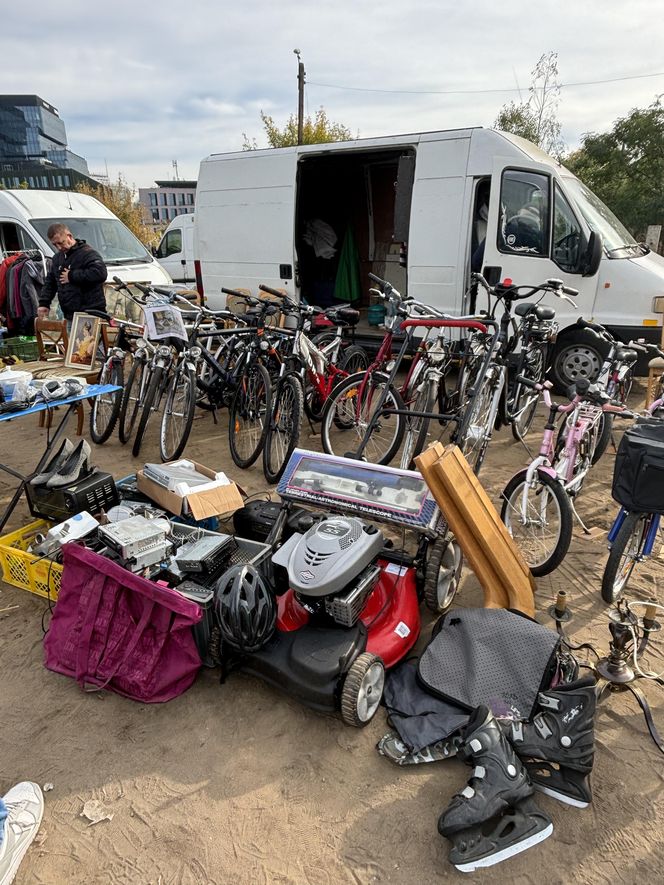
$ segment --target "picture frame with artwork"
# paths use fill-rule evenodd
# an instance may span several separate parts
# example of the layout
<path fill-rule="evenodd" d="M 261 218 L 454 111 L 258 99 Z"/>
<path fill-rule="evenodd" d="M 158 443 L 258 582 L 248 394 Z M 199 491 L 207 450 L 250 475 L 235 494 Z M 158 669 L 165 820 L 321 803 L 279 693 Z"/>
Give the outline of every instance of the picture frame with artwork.
<path fill-rule="evenodd" d="M 101 327 L 101 319 L 82 312 L 73 314 L 71 329 L 69 333 L 67 350 L 64 363 L 65 367 L 73 369 L 83 369 L 94 370 L 97 359 L 97 353 Z"/>

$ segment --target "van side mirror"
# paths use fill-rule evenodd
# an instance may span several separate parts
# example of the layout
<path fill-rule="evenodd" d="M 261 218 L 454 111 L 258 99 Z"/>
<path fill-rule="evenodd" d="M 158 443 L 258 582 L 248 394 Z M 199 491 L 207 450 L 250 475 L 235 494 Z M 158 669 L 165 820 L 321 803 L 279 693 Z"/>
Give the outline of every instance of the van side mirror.
<path fill-rule="evenodd" d="M 602 237 L 597 231 L 591 231 L 586 249 L 581 258 L 580 265 L 580 271 L 584 277 L 594 276 L 597 272 L 602 258 L 603 248 Z"/>

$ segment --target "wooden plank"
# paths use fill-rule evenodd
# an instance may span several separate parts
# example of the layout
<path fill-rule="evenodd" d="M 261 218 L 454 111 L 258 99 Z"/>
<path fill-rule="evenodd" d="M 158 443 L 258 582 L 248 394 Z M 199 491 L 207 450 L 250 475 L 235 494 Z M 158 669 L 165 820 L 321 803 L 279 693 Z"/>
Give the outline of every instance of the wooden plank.
<path fill-rule="evenodd" d="M 484 590 L 486 607 L 508 607 L 518 609 L 532 616 L 534 612 L 534 580 L 524 560 L 488 497 L 458 448 L 453 446 L 444 447 L 437 442 L 416 459 L 416 465 L 424 477 L 471 567 Z"/>
<path fill-rule="evenodd" d="M 471 568 L 476 575 L 484 591 L 484 607 L 508 608 L 509 604 L 507 589 L 502 584 L 487 560 L 486 551 L 480 539 L 465 522 L 455 500 L 447 492 L 443 484 L 439 463 L 443 447 L 438 443 L 416 459 L 416 464 L 432 492 L 446 520 Z"/>
<path fill-rule="evenodd" d="M 448 457 L 453 458 L 468 482 L 472 487 L 477 499 L 482 505 L 486 514 L 493 524 L 497 532 L 502 538 L 504 542 L 510 549 L 521 570 L 531 583 L 532 575 L 528 565 L 505 525 L 483 486 L 473 472 L 461 451 L 457 446 L 449 447 L 450 451 Z"/>
<path fill-rule="evenodd" d="M 518 609 L 528 614 L 534 614 L 534 604 L 533 595 L 534 583 L 530 572 L 513 540 L 502 523 L 498 526 L 495 520 L 497 513 L 486 493 L 470 470 L 461 453 L 449 447 L 434 468 L 442 470 L 442 482 L 450 497 L 457 499 L 456 503 L 465 522 L 482 541 L 490 565 L 507 591 L 510 607 Z"/>

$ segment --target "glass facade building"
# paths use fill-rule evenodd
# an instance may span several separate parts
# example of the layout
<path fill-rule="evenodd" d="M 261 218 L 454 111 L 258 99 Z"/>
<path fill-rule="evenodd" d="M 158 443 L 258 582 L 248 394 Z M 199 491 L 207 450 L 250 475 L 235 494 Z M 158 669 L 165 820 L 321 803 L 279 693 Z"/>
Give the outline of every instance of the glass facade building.
<path fill-rule="evenodd" d="M 91 181 L 86 159 L 68 150 L 65 125 L 59 116 L 57 109 L 36 95 L 0 95 L 0 184 L 7 188 L 15 188 L 27 183 L 29 187 L 52 189 L 70 189 L 80 181 Z"/>

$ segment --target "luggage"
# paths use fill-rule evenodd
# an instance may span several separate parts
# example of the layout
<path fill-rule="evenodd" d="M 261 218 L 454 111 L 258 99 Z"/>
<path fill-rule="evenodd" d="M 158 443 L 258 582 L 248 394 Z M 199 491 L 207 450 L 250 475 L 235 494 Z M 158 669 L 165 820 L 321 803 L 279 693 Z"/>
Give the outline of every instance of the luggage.
<path fill-rule="evenodd" d="M 624 434 L 618 449 L 614 471 L 612 490 L 613 498 L 630 512 L 651 512 L 664 513 L 664 422 L 641 422 L 628 429 Z"/>
<path fill-rule="evenodd" d="M 201 607 L 177 592 L 129 572 L 116 563 L 74 543 L 63 545 L 64 566 L 60 592 L 48 632 L 44 640 L 45 664 L 48 669 L 75 678 L 81 687 L 95 690 L 106 688 L 132 699 L 150 703 L 166 701 L 181 694 L 192 684 L 202 663 L 190 628 L 202 618 Z"/>

